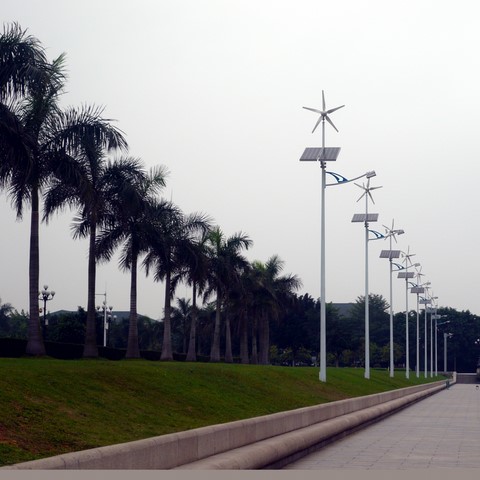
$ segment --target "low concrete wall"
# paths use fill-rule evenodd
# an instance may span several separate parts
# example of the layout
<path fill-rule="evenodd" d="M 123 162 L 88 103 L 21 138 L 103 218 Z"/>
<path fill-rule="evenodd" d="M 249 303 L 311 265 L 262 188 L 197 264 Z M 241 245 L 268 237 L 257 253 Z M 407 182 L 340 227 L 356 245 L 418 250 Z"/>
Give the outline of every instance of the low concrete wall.
<path fill-rule="evenodd" d="M 269 415 L 170 434 L 137 441 L 86 450 L 8 466 L 1 469 L 175 469 L 258 469 L 267 467 L 329 439 L 386 415 L 445 388 L 446 381 L 405 388 L 367 396 L 343 400 Z M 454 383 L 455 377 L 449 383 Z"/>

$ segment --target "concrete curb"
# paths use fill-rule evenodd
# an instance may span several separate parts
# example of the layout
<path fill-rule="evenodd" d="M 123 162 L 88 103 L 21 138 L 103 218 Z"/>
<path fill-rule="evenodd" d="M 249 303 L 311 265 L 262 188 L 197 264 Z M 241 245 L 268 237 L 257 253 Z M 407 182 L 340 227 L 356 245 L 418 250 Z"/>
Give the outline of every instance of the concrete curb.
<path fill-rule="evenodd" d="M 445 388 L 446 381 L 432 383 L 298 409 L 249 419 L 211 426 L 130 442 L 60 455 L 4 467 L 0 469 L 139 469 L 261 469 L 277 464 L 287 457 L 298 456 L 315 446 L 347 433 Z"/>

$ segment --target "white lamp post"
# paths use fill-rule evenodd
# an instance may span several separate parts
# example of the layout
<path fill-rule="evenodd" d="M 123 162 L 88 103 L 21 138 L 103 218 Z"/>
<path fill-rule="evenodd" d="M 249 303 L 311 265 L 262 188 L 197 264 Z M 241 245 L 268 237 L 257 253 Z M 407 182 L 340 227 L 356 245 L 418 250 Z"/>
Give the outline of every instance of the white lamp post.
<path fill-rule="evenodd" d="M 427 333 L 427 313 L 428 309 L 427 307 L 430 303 L 429 299 L 425 297 L 425 298 L 420 299 L 420 304 L 422 304 L 425 306 L 424 309 L 425 318 L 424 323 L 424 377 L 427 378 L 428 376 L 428 343 L 427 338 L 428 340 Z"/>
<path fill-rule="evenodd" d="M 447 316 L 445 315 L 440 315 L 434 314 L 435 320 L 435 376 L 438 376 L 438 370 L 437 366 L 438 348 L 437 339 L 438 327 L 442 325 L 450 323 L 450 321 L 446 321 L 441 323 L 437 323 L 437 319 L 438 320 Z M 444 372 L 445 370 L 445 364 L 444 366 Z"/>
<path fill-rule="evenodd" d="M 352 219 L 352 222 L 363 222 L 365 229 L 365 368 L 364 377 L 369 380 L 370 376 L 370 371 L 369 330 L 369 307 L 368 258 L 369 226 L 369 222 L 375 222 L 378 218 L 378 214 L 374 213 L 368 213 L 368 198 L 370 197 L 372 203 L 375 203 L 370 191 L 382 187 L 370 187 L 370 179 L 373 175 L 367 176 L 367 186 L 355 184 L 365 191 L 357 201 L 358 201 L 365 196 L 365 214 L 355 214 Z M 382 238 L 381 234 L 374 232 L 377 235 L 375 239 Z"/>
<path fill-rule="evenodd" d="M 405 272 L 398 272 L 398 278 L 405 278 L 405 287 L 406 295 L 405 293 L 406 305 L 406 360 L 406 378 L 409 379 L 409 368 L 410 370 L 409 361 L 409 318 L 408 295 L 408 284 L 409 278 L 413 278 L 416 273 L 408 271 L 409 266 L 417 267 L 421 265 L 418 263 L 411 265 L 408 264 L 411 263 L 410 258 L 415 254 L 409 254 L 409 248 L 407 252 L 408 253 L 404 254 L 405 258 Z"/>
<path fill-rule="evenodd" d="M 101 294 L 95 294 L 104 296 L 104 301 L 102 302 L 102 306 L 98 306 L 96 307 L 97 311 L 102 311 L 103 315 L 103 345 L 105 348 L 107 341 L 108 319 L 108 318 L 112 318 L 112 314 L 113 308 L 112 306 L 107 307 L 107 293 L 105 290 L 105 293 Z"/>
<path fill-rule="evenodd" d="M 447 372 L 447 339 L 452 337 L 454 335 L 451 333 L 444 333 L 444 374 L 448 373 Z"/>
<path fill-rule="evenodd" d="M 393 331 L 393 298 L 392 275 L 393 269 L 392 258 L 400 258 L 400 250 L 392 250 L 392 237 L 396 242 L 396 235 L 404 234 L 404 230 L 399 229 L 395 230 L 394 228 L 394 221 L 392 221 L 392 228 L 385 227 L 387 233 L 385 237 L 390 239 L 390 250 L 381 250 L 380 258 L 388 258 L 390 266 L 389 269 L 390 275 L 390 377 L 394 377 L 394 354 Z"/>
<path fill-rule="evenodd" d="M 435 306 L 428 308 L 430 315 L 430 374 L 431 378 L 433 378 L 434 372 L 434 360 L 433 362 L 434 354 L 433 332 L 433 318 L 435 314 L 436 308 Z M 438 297 L 432 296 L 430 299 L 432 305 L 434 305 L 434 301 L 439 298 Z"/>
<path fill-rule="evenodd" d="M 318 125 L 322 122 L 322 147 L 306 148 L 300 159 L 302 161 L 319 161 L 322 170 L 321 179 L 321 249 L 320 260 L 321 264 L 320 269 L 320 331 L 320 363 L 319 380 L 326 383 L 326 299 L 325 276 L 325 190 L 328 185 L 326 183 L 326 174 L 329 173 L 335 177 L 338 182 L 334 185 L 350 182 L 342 176 L 326 171 L 326 161 L 336 161 L 340 151 L 339 147 L 325 148 L 325 120 L 338 132 L 338 130 L 329 117 L 330 114 L 343 107 L 344 105 L 332 109 L 326 110 L 324 93 L 322 90 L 322 110 L 306 107 L 302 107 L 320 115 L 312 131 L 313 134 Z M 372 174 L 372 172 L 368 172 L 358 178 Z"/>

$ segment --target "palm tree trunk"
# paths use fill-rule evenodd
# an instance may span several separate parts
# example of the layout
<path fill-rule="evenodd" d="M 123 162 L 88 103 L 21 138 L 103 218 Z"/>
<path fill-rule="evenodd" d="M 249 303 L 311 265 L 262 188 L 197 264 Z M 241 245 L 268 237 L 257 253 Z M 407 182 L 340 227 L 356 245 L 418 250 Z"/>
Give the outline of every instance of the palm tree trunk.
<path fill-rule="evenodd" d="M 242 364 L 249 364 L 248 345 L 248 339 L 247 316 L 247 312 L 243 308 L 241 313 L 240 340 L 240 356 Z"/>
<path fill-rule="evenodd" d="M 257 342 L 257 322 L 256 317 L 255 315 L 252 327 L 252 349 L 251 362 L 252 364 L 256 364 L 258 363 Z"/>
<path fill-rule="evenodd" d="M 130 312 L 129 327 L 126 357 L 129 359 L 140 358 L 139 342 L 138 335 L 137 308 L 137 257 L 136 253 L 132 252 L 131 275 L 130 302 Z"/>
<path fill-rule="evenodd" d="M 262 311 L 259 329 L 259 363 L 262 365 L 268 365 L 269 361 L 269 323 L 268 316 Z"/>
<path fill-rule="evenodd" d="M 40 325 L 39 312 L 39 197 L 38 188 L 34 187 L 31 193 L 31 201 L 32 205 L 31 218 L 30 248 L 29 269 L 29 299 L 30 315 L 28 325 L 28 337 L 26 349 L 26 354 L 40 356 L 46 353 Z"/>
<path fill-rule="evenodd" d="M 98 358 L 98 350 L 96 338 L 96 320 L 95 299 L 96 277 L 96 224 L 93 220 L 90 225 L 89 247 L 88 270 L 88 281 L 87 304 L 87 314 L 86 329 L 85 342 L 83 354 L 83 358 Z"/>
<path fill-rule="evenodd" d="M 225 316 L 226 337 L 225 356 L 225 362 L 228 363 L 233 363 L 232 345 L 231 336 L 230 322 L 230 318 L 228 310 L 227 309 Z"/>
<path fill-rule="evenodd" d="M 196 298 L 197 294 L 196 293 L 196 283 L 193 281 L 192 304 L 191 323 L 189 341 L 188 351 L 186 361 L 196 361 L 196 329 L 197 317 Z"/>
<path fill-rule="evenodd" d="M 216 310 L 214 332 L 212 345 L 210 355 L 210 362 L 220 362 L 220 333 L 221 311 L 221 298 L 219 293 L 217 290 Z"/>
<path fill-rule="evenodd" d="M 171 297 L 170 299 L 171 291 L 171 274 L 169 269 L 166 274 L 165 287 L 165 297 L 164 320 L 164 328 L 162 349 L 161 356 L 161 360 L 165 360 L 168 361 L 173 360 L 172 348 L 171 329 Z"/>

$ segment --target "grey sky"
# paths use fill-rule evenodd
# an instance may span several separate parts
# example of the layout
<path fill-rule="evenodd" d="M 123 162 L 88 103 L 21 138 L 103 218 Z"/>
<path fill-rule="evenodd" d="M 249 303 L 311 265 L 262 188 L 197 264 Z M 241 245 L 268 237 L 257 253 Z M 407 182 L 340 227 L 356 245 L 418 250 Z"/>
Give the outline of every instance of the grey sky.
<path fill-rule="evenodd" d="M 342 147 L 338 161 L 328 169 L 351 178 L 373 169 L 378 173 L 371 184 L 384 187 L 373 192 L 376 203 L 369 210 L 381 214 L 373 229 L 381 231 L 395 219 L 395 227 L 405 230 L 395 247 L 415 253 L 440 305 L 480 313 L 477 272 L 479 203 L 477 197 L 479 145 L 478 141 L 480 64 L 478 18 L 480 8 L 475 0 L 336 1 L 284 0 L 136 0 L 85 0 L 81 2 L 53 0 L 2 0 L 1 21 L 17 21 L 45 45 L 50 59 L 66 51 L 69 79 L 63 105 L 104 104 L 106 113 L 126 134 L 132 156 L 139 157 L 149 166 L 164 164 L 171 171 L 165 193 L 187 213 L 198 211 L 210 214 L 228 236 L 242 230 L 255 242 L 247 257 L 264 261 L 276 253 L 286 262 L 284 273 L 296 273 L 304 283 L 302 291 L 318 298 L 320 290 L 320 165 L 298 161 L 305 147 L 321 145 L 321 128 L 310 134 L 318 117 L 301 106 L 320 108 L 323 88 L 328 108 L 347 105 L 331 116 L 340 133 L 327 126 L 326 145 Z M 352 184 L 326 189 L 327 302 L 349 302 L 364 294 L 364 226 L 350 223 L 353 214 L 365 211 L 360 189 Z M 58 292 L 48 309 L 73 309 L 87 302 L 87 243 L 72 240 L 69 227 L 72 214 L 68 211 L 41 228 L 40 280 Z M 4 195 L 0 199 L 2 224 L 0 298 L 18 309 L 28 309 L 28 251 L 29 209 L 19 224 Z M 97 293 L 108 292 L 108 302 L 117 310 L 128 310 L 129 278 L 114 262 L 98 268 Z M 382 240 L 370 243 L 370 292 L 389 296 L 389 263 L 378 255 L 389 244 Z M 141 275 L 138 311 L 159 319 L 163 304 L 163 285 Z M 405 310 L 404 282 L 394 279 L 394 311 Z M 189 296 L 190 290 L 180 286 L 177 296 Z"/>

